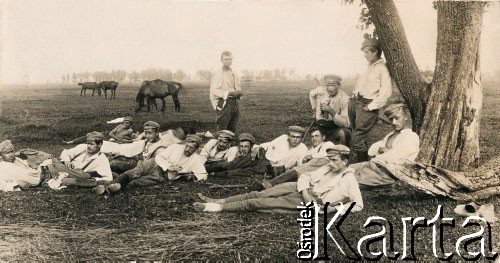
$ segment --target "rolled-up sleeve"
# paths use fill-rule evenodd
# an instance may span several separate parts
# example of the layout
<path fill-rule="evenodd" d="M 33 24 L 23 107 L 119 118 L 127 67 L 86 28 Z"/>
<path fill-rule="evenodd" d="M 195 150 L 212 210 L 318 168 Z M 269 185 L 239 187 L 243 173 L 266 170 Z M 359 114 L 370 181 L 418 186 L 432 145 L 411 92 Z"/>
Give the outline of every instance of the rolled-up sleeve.
<path fill-rule="evenodd" d="M 69 162 L 78 155 L 85 151 L 87 147 L 87 145 L 85 144 L 80 144 L 70 149 L 67 149 L 63 150 L 60 156 L 60 160 L 64 162 Z"/>
<path fill-rule="evenodd" d="M 169 158 L 170 155 L 173 154 L 173 151 L 176 145 L 172 145 L 166 149 L 160 153 L 161 154 L 156 155 L 155 160 L 156 164 L 161 167 L 163 171 L 166 171 L 169 167 L 173 165 L 170 161 Z"/>

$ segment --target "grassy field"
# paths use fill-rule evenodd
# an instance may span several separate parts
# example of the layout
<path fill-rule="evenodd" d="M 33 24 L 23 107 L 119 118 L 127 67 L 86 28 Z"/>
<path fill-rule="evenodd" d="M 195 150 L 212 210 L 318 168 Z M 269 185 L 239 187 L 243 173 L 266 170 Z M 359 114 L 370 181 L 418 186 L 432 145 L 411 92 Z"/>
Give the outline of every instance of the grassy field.
<path fill-rule="evenodd" d="M 45 189 L 37 189 L 8 193 L 0 192 L 0 260 L 12 261 L 95 260 L 178 260 L 271 261 L 275 262 L 294 261 L 300 233 L 296 219 L 299 214 L 271 214 L 249 213 L 204 214 L 193 211 L 192 205 L 198 192 L 215 197 L 222 197 L 251 190 L 251 187 L 233 188 L 224 186 L 251 182 L 248 178 L 211 178 L 205 183 L 175 182 L 143 189 L 132 189 L 113 196 L 95 196 L 87 189 L 68 189 L 57 192 Z M 133 114 L 134 100 L 138 85 L 119 85 L 116 100 L 106 100 L 102 97 L 81 97 L 77 86 L 62 85 L 1 87 L 0 139 L 11 139 L 18 149 L 29 147 L 45 151 L 58 156 L 65 147 L 60 141 L 83 135 L 90 131 L 109 131 L 114 127 L 105 123 L 111 119 L 130 115 L 134 117 L 134 129 L 141 130 L 143 121 L 152 120 L 159 122 L 164 130 L 179 125 L 194 127 L 197 131 L 214 130 L 215 115 L 209 103 L 207 85 L 187 83 L 180 96 L 181 113 L 174 113 L 172 99 L 167 97 L 167 114 L 156 112 Z M 241 102 L 242 116 L 239 130 L 253 133 L 259 142 L 267 141 L 286 132 L 289 125 L 309 126 L 311 115 L 307 94 L 313 83 L 273 83 L 256 83 L 246 89 L 244 98 Z M 363 224 L 368 217 L 377 215 L 387 218 L 395 227 L 395 251 L 402 251 L 402 228 L 401 217 L 414 217 L 423 216 L 429 219 L 434 216 L 438 205 L 443 205 L 445 216 L 453 216 L 453 209 L 458 202 L 444 198 L 430 196 L 399 185 L 362 192 L 366 208 L 361 212 L 351 214 L 341 228 L 355 248 L 360 237 L 379 230 L 363 228 Z M 491 83 L 486 85 L 480 141 L 483 161 L 499 153 L 500 145 L 498 106 L 500 102 L 500 89 Z M 417 230 L 415 255 L 422 260 L 432 260 L 432 230 L 427 228 Z M 458 237 L 476 231 L 461 228 L 463 219 L 457 217 L 456 228 L 445 233 L 445 247 L 452 252 Z M 389 131 L 391 127 L 378 123 L 371 136 L 371 140 L 376 141 Z M 493 225 L 493 247 L 498 251 L 500 247 L 500 228 Z M 329 242 L 329 256 L 340 259 L 347 259 Z M 499 197 L 488 200 L 499 206 Z M 347 92 L 351 85 L 345 83 Z M 472 251 L 479 250 L 473 246 Z"/>

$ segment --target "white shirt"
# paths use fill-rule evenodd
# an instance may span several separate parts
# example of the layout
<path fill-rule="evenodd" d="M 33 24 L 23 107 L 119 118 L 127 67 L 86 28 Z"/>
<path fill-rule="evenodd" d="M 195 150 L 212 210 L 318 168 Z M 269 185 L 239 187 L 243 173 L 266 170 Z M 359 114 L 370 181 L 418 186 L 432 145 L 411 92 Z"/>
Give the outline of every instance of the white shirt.
<path fill-rule="evenodd" d="M 0 183 L 8 182 L 12 182 L 21 187 L 37 186 L 40 183 L 41 169 L 36 170 L 30 167 L 26 161 L 16 157 L 13 163 L 4 161 L 0 161 Z"/>
<path fill-rule="evenodd" d="M 326 158 L 327 156 L 327 154 L 326 149 L 331 147 L 335 145 L 335 144 L 330 141 L 324 141 L 308 150 L 307 154 L 303 157 L 310 155 L 313 159 L 318 158 Z M 301 158 L 300 163 L 303 163 L 304 158 Z"/>
<path fill-rule="evenodd" d="M 354 169 L 348 168 L 339 174 L 332 172 L 329 165 L 325 165 L 315 170 L 315 171 L 303 174 L 298 178 L 297 185 L 297 191 L 300 192 L 309 189 L 321 199 L 324 203 L 329 202 L 333 205 L 338 205 L 339 202 L 343 202 L 345 206 L 349 206 L 353 202 L 357 202 L 351 211 L 361 211 L 363 207 L 363 202 L 358 183 L 354 175 Z"/>
<path fill-rule="evenodd" d="M 95 154 L 89 156 L 87 153 L 87 144 L 80 144 L 75 147 L 70 149 L 66 149 L 61 153 L 60 160 L 66 162 L 71 162 L 76 169 L 81 169 L 85 172 L 96 172 L 102 177 L 94 179 L 98 181 L 103 180 L 113 180 L 112 174 L 109 162 L 107 157 L 103 153 L 99 152 Z"/>
<path fill-rule="evenodd" d="M 264 143 L 260 145 L 266 152 L 265 157 L 270 161 L 273 166 L 284 166 L 287 170 L 299 164 L 299 161 L 307 154 L 308 150 L 306 146 L 302 143 L 295 147 L 291 147 L 288 141 L 288 135 L 284 134 L 270 142 Z"/>
<path fill-rule="evenodd" d="M 179 144 L 173 144 L 166 149 L 160 153 L 155 157 L 155 161 L 165 172 L 170 166 L 177 165 L 183 167 L 179 173 L 193 173 L 197 180 L 207 180 L 207 173 L 205 169 L 204 164 L 205 160 L 200 156 L 196 153 L 194 153 L 189 157 L 184 154 L 185 145 Z"/>
<path fill-rule="evenodd" d="M 209 159 L 214 159 L 226 162 L 228 162 L 234 159 L 233 155 L 237 154 L 235 153 L 234 152 L 234 148 L 232 147 L 227 148 L 226 150 L 218 151 L 217 148 L 218 139 L 210 139 L 205 145 L 202 149 L 199 155 L 206 160 Z M 227 160 L 229 156 L 232 156 L 231 160 Z M 237 148 L 236 151 L 237 152 Z"/>
<path fill-rule="evenodd" d="M 239 75 L 235 71 L 231 69 L 230 72 L 232 73 L 234 80 L 234 88 L 232 89 L 223 84 L 225 83 L 224 79 L 228 72 L 221 68 L 215 71 L 211 80 L 210 89 L 210 100 L 212 105 L 215 110 L 219 99 L 226 100 L 230 91 L 236 90 L 241 91 L 241 83 Z"/>
<path fill-rule="evenodd" d="M 380 59 L 375 62 L 369 65 L 367 69 L 360 77 L 357 82 L 353 91 L 354 96 L 358 94 L 358 93 L 367 99 L 373 99 L 373 101 L 367 105 L 369 110 L 373 110 L 382 108 L 386 104 L 388 99 L 392 96 L 392 80 L 386 65 L 383 59 Z"/>
<path fill-rule="evenodd" d="M 419 138 L 417 134 L 410 129 L 402 129 L 399 135 L 397 135 L 392 144 L 392 148 L 382 154 L 378 153 L 380 147 L 386 147 L 387 141 L 390 136 L 394 133 L 394 131 L 385 136 L 383 139 L 375 143 L 370 147 L 368 151 L 368 155 L 373 156 L 377 159 L 382 160 L 388 162 L 397 163 L 401 163 L 402 160 L 414 161 L 418 155 L 419 149 Z"/>

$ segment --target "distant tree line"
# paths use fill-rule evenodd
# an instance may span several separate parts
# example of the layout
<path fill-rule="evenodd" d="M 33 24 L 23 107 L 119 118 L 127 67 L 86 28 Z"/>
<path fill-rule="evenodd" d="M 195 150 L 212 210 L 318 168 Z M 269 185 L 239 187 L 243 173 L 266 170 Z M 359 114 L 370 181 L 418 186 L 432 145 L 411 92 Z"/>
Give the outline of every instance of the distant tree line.
<path fill-rule="evenodd" d="M 98 82 L 106 80 L 112 80 L 120 82 L 139 83 L 145 80 L 161 79 L 166 80 L 171 80 L 180 82 L 189 81 L 195 81 L 210 82 L 212 75 L 212 70 L 197 70 L 194 76 L 180 69 L 173 71 L 168 69 L 156 68 L 151 68 L 138 71 L 115 70 L 109 71 L 81 72 L 67 73 L 62 75 L 62 83 L 73 83 L 94 81 Z M 253 70 L 243 70 L 239 73 L 244 81 L 321 81 L 322 76 L 319 74 L 298 74 L 294 68 L 277 68 L 275 69 Z M 428 82 L 432 80 L 433 73 L 431 70 L 421 71 L 422 78 Z M 357 79 L 359 75 L 355 75 L 343 76 L 344 79 Z"/>
<path fill-rule="evenodd" d="M 61 79 L 62 83 L 73 83 L 94 81 L 98 82 L 106 80 L 112 80 L 120 82 L 125 82 L 138 83 L 147 80 L 159 79 L 179 81 L 179 82 L 191 80 L 191 76 L 182 70 L 178 69 L 174 71 L 167 69 L 156 68 L 144 69 L 146 70 L 136 71 L 114 70 L 110 71 L 80 72 L 69 73 L 63 74 Z"/>

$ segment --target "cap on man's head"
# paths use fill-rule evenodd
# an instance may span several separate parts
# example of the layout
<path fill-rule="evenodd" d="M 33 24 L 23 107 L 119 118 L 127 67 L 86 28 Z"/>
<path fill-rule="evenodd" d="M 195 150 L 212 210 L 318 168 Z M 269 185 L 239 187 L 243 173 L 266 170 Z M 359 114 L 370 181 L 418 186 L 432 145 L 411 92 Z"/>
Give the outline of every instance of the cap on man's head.
<path fill-rule="evenodd" d="M 379 40 L 374 38 L 365 38 L 365 39 L 362 44 L 361 50 L 368 46 L 372 46 L 377 48 L 379 49 L 381 48 L 381 44 Z"/>
<path fill-rule="evenodd" d="M 226 139 L 230 141 L 232 141 L 234 139 L 235 135 L 232 131 L 228 130 L 222 130 L 218 132 L 218 137 L 219 139 L 222 138 Z"/>
<path fill-rule="evenodd" d="M 328 157 L 340 154 L 350 154 L 350 148 L 344 145 L 338 144 L 339 145 L 328 146 L 330 147 L 326 148 L 327 155 Z"/>
<path fill-rule="evenodd" d="M 255 139 L 253 135 L 249 133 L 241 133 L 239 137 L 239 141 L 241 142 L 242 141 L 248 141 L 252 144 L 255 144 Z"/>
<path fill-rule="evenodd" d="M 303 134 L 307 131 L 305 129 L 299 126 L 289 126 L 288 129 L 290 133 L 299 133 Z"/>
<path fill-rule="evenodd" d="M 132 123 L 133 120 L 132 117 L 124 117 L 123 120 L 123 122 L 128 122 Z"/>
<path fill-rule="evenodd" d="M 89 141 L 94 141 L 98 139 L 102 140 L 104 139 L 104 135 L 102 133 L 95 131 L 91 132 L 86 134 L 86 139 Z"/>
<path fill-rule="evenodd" d="M 393 118 L 396 113 L 405 108 L 405 105 L 402 103 L 396 103 L 398 104 L 393 104 L 387 107 L 384 113 L 385 116 L 390 119 L 391 118 Z"/>
<path fill-rule="evenodd" d="M 6 153 L 10 152 L 14 150 L 14 147 L 10 140 L 5 140 L 1 142 L 0 143 L 0 152 L 2 153 Z"/>
<path fill-rule="evenodd" d="M 160 124 L 156 122 L 152 121 L 146 121 L 148 122 L 144 123 L 143 128 L 145 130 L 158 129 L 160 128 Z"/>
<path fill-rule="evenodd" d="M 186 136 L 186 142 L 193 142 L 198 144 L 198 147 L 201 143 L 202 139 L 198 135 L 192 134 L 190 134 Z"/>
<path fill-rule="evenodd" d="M 329 74 L 324 76 L 325 83 L 326 85 L 339 84 L 342 80 L 342 78 L 340 76 L 332 74 Z"/>

